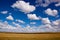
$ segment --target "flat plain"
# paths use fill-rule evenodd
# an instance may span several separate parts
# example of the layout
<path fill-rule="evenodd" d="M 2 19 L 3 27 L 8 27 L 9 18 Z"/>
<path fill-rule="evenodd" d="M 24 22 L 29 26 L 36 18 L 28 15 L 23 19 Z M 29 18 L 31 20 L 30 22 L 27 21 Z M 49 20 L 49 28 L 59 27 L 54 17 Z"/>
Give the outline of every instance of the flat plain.
<path fill-rule="evenodd" d="M 4 33 L 0 33 L 0 40 L 60 40 L 60 33 L 6 33 L 2 32 Z"/>

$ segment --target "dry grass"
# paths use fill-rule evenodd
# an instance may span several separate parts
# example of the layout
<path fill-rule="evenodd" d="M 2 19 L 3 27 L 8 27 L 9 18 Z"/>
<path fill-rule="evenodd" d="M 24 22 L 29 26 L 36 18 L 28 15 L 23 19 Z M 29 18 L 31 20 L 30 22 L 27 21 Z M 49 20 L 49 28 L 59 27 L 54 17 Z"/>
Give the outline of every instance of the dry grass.
<path fill-rule="evenodd" d="M 22 34 L 10 33 L 0 33 L 0 40 L 60 40 L 60 33 L 46 33 L 34 34 L 24 34 L 20 33 Z"/>

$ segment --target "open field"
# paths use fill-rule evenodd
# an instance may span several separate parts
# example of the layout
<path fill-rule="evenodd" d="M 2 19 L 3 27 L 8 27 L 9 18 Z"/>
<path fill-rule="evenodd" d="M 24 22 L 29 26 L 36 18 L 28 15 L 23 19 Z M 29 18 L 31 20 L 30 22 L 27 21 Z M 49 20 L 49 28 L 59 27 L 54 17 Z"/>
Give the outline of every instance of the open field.
<path fill-rule="evenodd" d="M 60 33 L 44 33 L 32 34 L 34 33 L 30 34 L 25 34 L 27 33 L 24 34 L 20 33 L 22 34 L 16 33 L 0 33 L 0 40 L 60 40 Z"/>

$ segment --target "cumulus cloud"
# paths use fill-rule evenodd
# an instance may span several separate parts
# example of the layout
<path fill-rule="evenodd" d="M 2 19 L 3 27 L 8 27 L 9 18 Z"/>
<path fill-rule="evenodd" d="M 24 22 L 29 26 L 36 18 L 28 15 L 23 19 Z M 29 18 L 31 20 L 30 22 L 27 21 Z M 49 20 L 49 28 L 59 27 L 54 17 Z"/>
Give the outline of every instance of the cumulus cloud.
<path fill-rule="evenodd" d="M 16 27 L 14 27 L 10 25 L 9 25 L 7 21 L 3 22 L 0 22 L 0 28 L 3 29 L 16 29 Z"/>
<path fill-rule="evenodd" d="M 12 22 L 12 24 L 16 25 L 15 26 L 11 25 L 6 21 L 4 22 L 0 21 L 0 31 L 4 32 L 2 31 L 6 32 L 24 32 L 23 28 L 22 29 L 21 25 L 17 24 L 19 23 Z M 22 31 L 22 30 L 23 30 L 23 31 Z"/>
<path fill-rule="evenodd" d="M 9 13 L 7 12 L 9 11 L 1 11 L 0 13 L 5 14 Z"/>
<path fill-rule="evenodd" d="M 39 26 L 41 32 L 56 32 L 56 28 L 55 30 L 50 24 L 47 24 Z"/>
<path fill-rule="evenodd" d="M 58 20 L 52 21 L 51 25 L 58 31 L 60 31 L 60 19 L 56 19 Z"/>
<path fill-rule="evenodd" d="M 16 21 L 23 24 L 26 23 L 22 20 L 19 20 L 17 19 Z"/>
<path fill-rule="evenodd" d="M 16 8 L 25 13 L 29 13 L 34 11 L 35 10 L 35 6 L 31 5 L 30 4 L 29 2 L 21 1 L 15 1 L 17 2 L 13 4 L 12 7 L 15 8 Z"/>
<path fill-rule="evenodd" d="M 53 10 L 49 8 L 46 10 L 45 9 L 45 13 L 51 16 L 57 16 L 58 15 L 58 11 L 54 9 L 55 10 Z"/>
<path fill-rule="evenodd" d="M 21 25 L 15 22 L 12 22 L 12 24 L 14 24 L 16 28 L 20 28 L 21 30 Z"/>
<path fill-rule="evenodd" d="M 54 3 L 58 2 L 59 4 L 60 0 L 36 0 L 37 5 L 45 7 L 49 6 L 51 3 Z"/>
<path fill-rule="evenodd" d="M 42 21 L 43 25 L 40 27 L 45 29 L 48 28 L 50 30 L 48 31 L 52 31 L 59 32 L 60 30 L 60 19 L 54 20 L 56 21 L 51 21 L 47 18 L 42 18 L 43 20 Z"/>
<path fill-rule="evenodd" d="M 43 18 L 41 19 L 43 24 L 50 24 L 50 22 L 49 18 Z"/>
<path fill-rule="evenodd" d="M 60 29 L 60 26 L 59 28 L 60 24 L 60 20 L 59 19 L 55 21 L 50 21 L 49 18 L 43 18 L 41 19 L 43 24 L 37 27 L 36 26 L 32 26 L 32 27 L 29 25 L 28 25 L 25 27 L 20 29 L 24 32 L 30 32 L 28 33 L 33 32 L 31 33 L 38 32 L 57 32 L 58 31 L 59 33 Z M 37 24 L 35 22 L 31 22 L 31 24 Z"/>
<path fill-rule="evenodd" d="M 39 32 L 60 32 L 60 19 L 58 19 L 54 21 L 50 22 L 48 18 L 42 18 L 43 20 L 41 21 L 45 21 L 42 23 L 45 23 L 39 26 L 38 27 L 34 26 L 31 27 L 30 25 L 26 25 L 26 27 L 23 27 L 19 24 L 15 22 L 12 22 L 12 24 L 16 25 L 14 26 L 13 26 L 7 23 L 9 22 L 6 21 L 2 22 L 1 20 L 0 23 L 0 31 L 13 32 L 21 32 L 26 33 L 24 32 L 29 33 L 33 32 L 31 33 Z"/>
<path fill-rule="evenodd" d="M 32 20 L 39 20 L 39 17 L 36 16 L 36 14 L 27 14 L 27 17 Z"/>
<path fill-rule="evenodd" d="M 59 20 L 53 21 L 52 24 L 56 26 L 60 25 L 60 18 Z"/>
<path fill-rule="evenodd" d="M 57 6 L 55 7 L 60 6 L 60 2 L 54 5 Z"/>
<path fill-rule="evenodd" d="M 14 20 L 14 19 L 10 14 L 8 17 L 5 18 L 9 20 Z"/>

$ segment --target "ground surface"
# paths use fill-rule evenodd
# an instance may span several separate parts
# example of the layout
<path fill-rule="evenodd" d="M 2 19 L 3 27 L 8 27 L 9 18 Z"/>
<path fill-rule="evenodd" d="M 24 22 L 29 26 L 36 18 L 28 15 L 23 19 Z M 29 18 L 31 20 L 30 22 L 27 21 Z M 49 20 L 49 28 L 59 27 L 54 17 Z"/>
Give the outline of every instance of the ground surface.
<path fill-rule="evenodd" d="M 0 40 L 60 40 L 60 33 L 46 33 L 34 34 L 22 34 L 10 33 L 0 33 Z"/>

